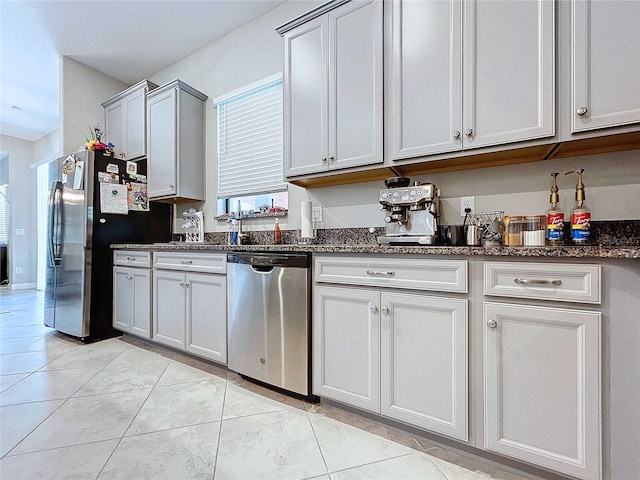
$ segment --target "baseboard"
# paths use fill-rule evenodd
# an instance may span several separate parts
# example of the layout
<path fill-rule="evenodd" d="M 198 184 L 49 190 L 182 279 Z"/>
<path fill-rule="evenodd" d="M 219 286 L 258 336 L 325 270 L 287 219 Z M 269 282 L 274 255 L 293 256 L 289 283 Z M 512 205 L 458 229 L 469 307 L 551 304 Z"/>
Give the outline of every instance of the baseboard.
<path fill-rule="evenodd" d="M 13 290 L 27 290 L 36 289 L 36 284 L 37 283 L 34 282 L 30 283 L 10 284 L 10 289 Z"/>

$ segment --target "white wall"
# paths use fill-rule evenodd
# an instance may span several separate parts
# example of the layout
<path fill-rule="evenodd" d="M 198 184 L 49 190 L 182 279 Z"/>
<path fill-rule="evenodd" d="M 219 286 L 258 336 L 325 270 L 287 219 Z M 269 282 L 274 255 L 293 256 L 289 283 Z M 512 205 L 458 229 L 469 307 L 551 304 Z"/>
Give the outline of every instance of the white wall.
<path fill-rule="evenodd" d="M 214 221 L 213 217 L 216 213 L 216 112 L 212 102 L 214 98 L 283 70 L 284 55 L 282 38 L 274 29 L 324 3 L 324 0 L 288 1 L 287 2 L 180 61 L 170 67 L 151 76 L 150 81 L 162 85 L 178 78 L 209 96 L 206 106 L 207 123 L 206 128 L 206 183 L 207 201 L 203 203 L 177 205 L 176 211 L 178 215 L 190 207 L 202 209 L 205 215 L 205 231 L 227 230 L 229 225 Z M 282 228 L 294 228 L 298 225 L 300 200 L 308 198 L 305 190 L 291 185 L 289 199 L 290 213 L 287 220 L 281 221 Z M 248 229 L 273 228 L 274 220 L 254 220 L 246 223 Z M 177 221 L 173 231 L 181 232 L 179 225 L 183 222 Z"/>
<path fill-rule="evenodd" d="M 129 87 L 127 84 L 106 75 L 92 68 L 77 62 L 67 57 L 61 57 L 60 66 L 60 119 L 61 140 L 60 149 L 63 154 L 75 151 L 83 148 L 89 133 L 89 128 L 94 127 L 99 124 L 104 128 L 102 103 Z"/>
<path fill-rule="evenodd" d="M 8 257 L 9 261 L 8 270 L 9 277 L 12 288 L 34 288 L 36 280 L 36 210 L 35 205 L 36 171 L 30 167 L 33 161 L 34 147 L 33 142 L 7 136 L 0 135 L 0 151 L 9 155 L 9 183 L 10 187 L 9 222 L 10 230 L 8 250 Z M 16 229 L 24 229 L 24 236 L 16 236 Z M 16 267 L 22 268 L 22 273 L 16 274 Z"/>
<path fill-rule="evenodd" d="M 560 172 L 559 182 L 562 208 L 568 212 L 572 206 L 576 177 L 561 175 L 570 170 L 583 167 L 588 206 L 592 208 L 594 220 L 640 219 L 640 170 L 637 151 L 631 151 L 533 163 L 418 176 L 412 179 L 434 183 L 441 189 L 444 223 L 456 224 L 463 222 L 459 212 L 459 196 L 476 195 L 476 211 L 504 210 L 507 215 L 544 213 L 548 207 L 551 172 Z M 207 202 L 178 206 L 178 214 L 190 207 L 204 210 L 206 231 L 226 230 L 229 226 L 213 221 L 216 205 L 216 117 L 212 98 L 282 70 L 284 58 L 283 41 L 275 31 L 276 27 L 312 9 L 323 2 L 290 1 L 151 77 L 152 81 L 162 85 L 178 77 L 209 96 L 207 104 Z M 283 228 L 297 228 L 299 224 L 299 206 L 302 199 L 311 199 L 313 203 L 324 207 L 323 228 L 384 226 L 383 217 L 377 202 L 378 190 L 383 187 L 383 181 L 307 190 L 290 186 L 290 213 L 286 221 L 282 223 Z M 248 229 L 270 229 L 274 223 L 264 219 L 244 223 Z"/>

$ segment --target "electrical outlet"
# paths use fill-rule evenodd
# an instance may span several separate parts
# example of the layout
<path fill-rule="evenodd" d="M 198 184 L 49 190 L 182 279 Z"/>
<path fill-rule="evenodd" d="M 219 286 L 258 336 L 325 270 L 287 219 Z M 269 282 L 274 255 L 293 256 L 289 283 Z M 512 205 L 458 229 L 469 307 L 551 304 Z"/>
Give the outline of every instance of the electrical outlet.
<path fill-rule="evenodd" d="M 461 215 L 463 218 L 466 214 L 465 209 L 467 208 L 471 209 L 471 213 L 475 211 L 475 196 L 468 196 L 466 197 L 461 197 L 460 202 L 460 209 Z"/>
<path fill-rule="evenodd" d="M 22 274 L 22 267 L 16 267 L 15 269 L 15 273 L 18 274 Z"/>
<path fill-rule="evenodd" d="M 312 218 L 313 222 L 322 222 L 323 220 L 323 215 L 322 206 L 314 206 L 316 207 L 312 207 Z"/>

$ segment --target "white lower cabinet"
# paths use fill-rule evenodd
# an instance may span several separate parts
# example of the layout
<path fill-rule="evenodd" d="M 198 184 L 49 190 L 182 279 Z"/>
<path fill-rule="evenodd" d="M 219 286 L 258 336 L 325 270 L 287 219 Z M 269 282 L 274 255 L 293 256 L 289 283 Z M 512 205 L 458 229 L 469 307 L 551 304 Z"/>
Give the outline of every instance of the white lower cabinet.
<path fill-rule="evenodd" d="M 149 269 L 114 266 L 113 271 L 113 283 L 114 287 L 113 302 L 113 327 L 119 330 L 146 338 L 151 338 L 151 315 L 150 311 L 151 299 L 151 273 Z"/>
<path fill-rule="evenodd" d="M 157 342 L 190 352 L 199 356 L 223 363 L 227 362 L 226 275 L 202 273 L 176 270 L 166 270 L 155 268 L 153 279 L 153 340 Z M 200 268 L 196 254 L 186 260 L 183 254 L 176 254 L 176 258 L 185 262 L 185 269 Z M 154 256 L 154 263 L 157 268 L 158 260 Z"/>
<path fill-rule="evenodd" d="M 315 286 L 314 291 L 313 346 L 313 393 L 371 411 L 379 412 L 380 404 L 380 316 L 378 310 L 380 296 L 378 292 L 369 290 L 323 286 Z"/>
<path fill-rule="evenodd" d="M 600 384 L 600 330 L 601 314 L 597 312 L 558 308 L 485 302 L 483 335 L 484 347 L 484 445 L 486 449 L 569 475 L 590 480 L 601 479 Z"/>
<path fill-rule="evenodd" d="M 468 376 L 467 372 L 468 356 L 468 301 L 464 299 L 453 299 L 411 294 L 383 293 L 381 297 L 382 337 L 382 376 L 382 395 L 381 412 L 385 415 L 436 432 L 466 441 L 468 437 Z"/>
<path fill-rule="evenodd" d="M 360 288 L 346 288 L 318 285 L 314 288 L 314 352 L 313 356 L 314 394 L 385 415 L 389 417 L 459 439 L 467 440 L 467 300 L 436 297 L 417 294 L 403 294 Z"/>

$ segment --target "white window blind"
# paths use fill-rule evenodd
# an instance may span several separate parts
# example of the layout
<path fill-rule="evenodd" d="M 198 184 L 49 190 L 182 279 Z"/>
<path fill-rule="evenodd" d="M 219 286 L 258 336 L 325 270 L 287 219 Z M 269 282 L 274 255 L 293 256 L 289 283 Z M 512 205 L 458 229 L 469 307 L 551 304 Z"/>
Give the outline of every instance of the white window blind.
<path fill-rule="evenodd" d="M 235 91 L 215 101 L 217 110 L 218 136 L 218 159 L 217 182 L 219 198 L 286 190 L 286 185 L 283 181 L 283 83 L 281 73 Z"/>

